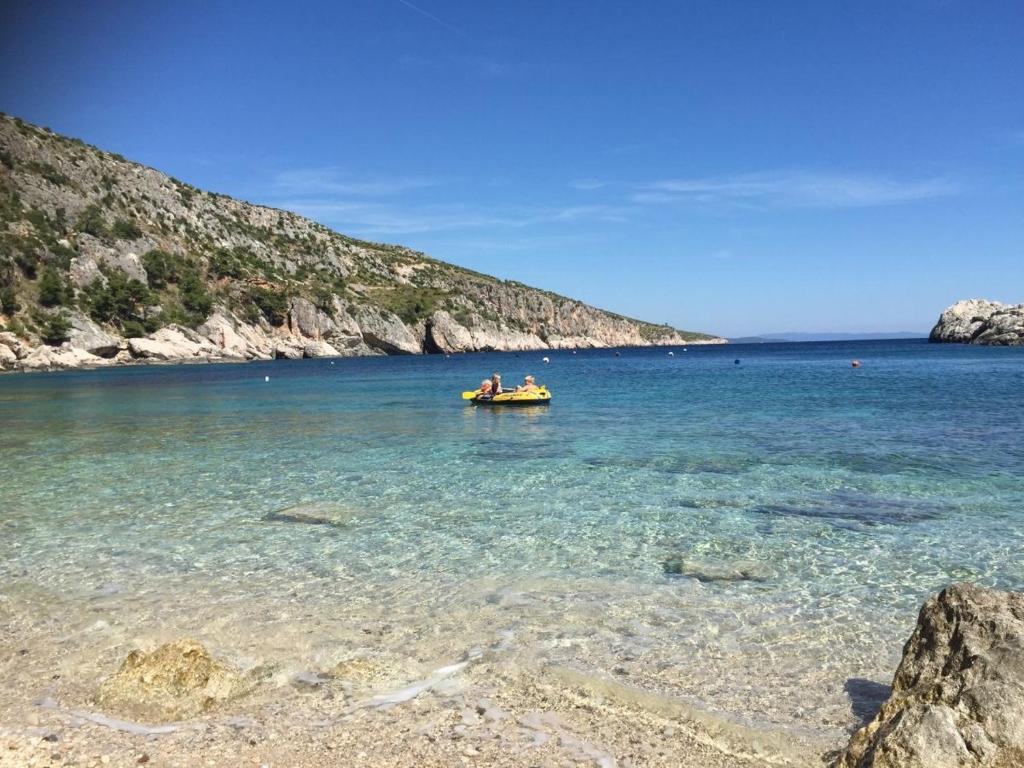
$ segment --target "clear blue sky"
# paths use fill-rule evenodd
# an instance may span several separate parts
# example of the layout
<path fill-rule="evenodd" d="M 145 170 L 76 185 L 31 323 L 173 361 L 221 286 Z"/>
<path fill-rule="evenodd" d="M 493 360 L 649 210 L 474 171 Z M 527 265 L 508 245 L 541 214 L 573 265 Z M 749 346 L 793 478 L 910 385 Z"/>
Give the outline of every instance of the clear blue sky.
<path fill-rule="evenodd" d="M 1024 302 L 1024 2 L 925 0 L 870 2 L 688 2 L 361 0 L 280 3 L 6 2 L 0 10 L 0 109 L 126 155 L 204 188 L 304 213 L 348 234 L 415 247 L 445 260 L 557 291 L 645 319 L 731 335 L 765 332 L 927 330 L 944 306 L 966 296 Z"/>

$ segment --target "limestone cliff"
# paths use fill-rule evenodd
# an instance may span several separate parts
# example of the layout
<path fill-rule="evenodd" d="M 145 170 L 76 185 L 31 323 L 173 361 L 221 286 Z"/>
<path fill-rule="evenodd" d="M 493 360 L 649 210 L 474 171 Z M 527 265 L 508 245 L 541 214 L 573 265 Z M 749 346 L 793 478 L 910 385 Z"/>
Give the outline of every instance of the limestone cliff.
<path fill-rule="evenodd" d="M 715 343 L 725 340 L 622 317 L 555 294 L 456 267 L 407 248 L 355 240 L 295 214 L 202 191 L 162 173 L 9 116 L 0 116 L 0 343 L 0 369 L 35 369 L 150 361 L 236 359 Z"/>
<path fill-rule="evenodd" d="M 1009 346 L 1024 346 L 1024 304 L 1011 305 L 980 299 L 973 299 L 958 302 L 945 310 L 932 330 L 929 339 L 933 342 L 946 342 Z"/>

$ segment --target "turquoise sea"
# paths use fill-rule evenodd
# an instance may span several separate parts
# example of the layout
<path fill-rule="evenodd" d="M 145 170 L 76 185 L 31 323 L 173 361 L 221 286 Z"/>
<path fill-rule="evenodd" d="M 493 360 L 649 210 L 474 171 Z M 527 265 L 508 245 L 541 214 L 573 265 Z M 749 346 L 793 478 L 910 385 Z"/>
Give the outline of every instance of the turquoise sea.
<path fill-rule="evenodd" d="M 61 653 L 66 674 L 92 678 L 135 641 L 195 635 L 236 660 L 274 664 L 281 680 L 364 651 L 393 663 L 436 665 L 476 647 L 511 647 L 538 663 L 556 663 L 671 696 L 743 723 L 832 736 L 857 723 L 863 700 L 883 696 L 922 599 L 956 579 L 1024 590 L 1024 349 L 975 348 L 901 341 L 747 345 L 664 349 L 568 351 L 133 368 L 0 378 L 0 613 L 12 637 Z M 502 410 L 472 407 L 459 398 L 495 370 L 511 383 L 532 372 L 554 392 L 551 407 Z"/>

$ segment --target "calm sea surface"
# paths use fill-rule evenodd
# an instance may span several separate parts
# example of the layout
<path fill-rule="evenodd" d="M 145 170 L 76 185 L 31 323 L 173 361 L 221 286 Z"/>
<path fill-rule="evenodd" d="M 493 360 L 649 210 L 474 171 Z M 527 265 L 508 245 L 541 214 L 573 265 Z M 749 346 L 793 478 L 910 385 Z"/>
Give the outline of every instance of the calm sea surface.
<path fill-rule="evenodd" d="M 813 732 L 850 727 L 865 680 L 888 683 L 922 598 L 955 580 L 1024 590 L 1024 350 L 942 346 L 900 341 L 753 345 L 642 350 L 521 353 L 146 368 L 0 377 L 0 580 L 4 617 L 25 638 L 59 635 L 90 675 L 89 659 L 139 640 L 194 634 L 232 658 L 276 664 L 283 676 L 365 650 L 387 660 L 447 661 L 475 645 L 515 647 L 536 661 L 607 674 L 740 720 Z M 458 396 L 497 369 L 508 383 L 532 372 L 554 392 L 550 408 L 509 410 L 474 408 Z M 329 517 L 331 525 L 266 517 L 282 509 Z"/>

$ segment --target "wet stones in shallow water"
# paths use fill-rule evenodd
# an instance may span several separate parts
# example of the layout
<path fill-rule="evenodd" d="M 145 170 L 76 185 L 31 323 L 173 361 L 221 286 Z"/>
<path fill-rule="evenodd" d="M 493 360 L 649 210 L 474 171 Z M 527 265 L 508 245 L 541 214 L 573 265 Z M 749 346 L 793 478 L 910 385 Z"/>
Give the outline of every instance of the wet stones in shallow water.
<path fill-rule="evenodd" d="M 130 717 L 153 722 L 163 722 L 193 717 L 209 712 L 221 704 L 244 694 L 255 685 L 254 679 L 228 664 L 215 658 L 198 641 L 183 639 L 166 644 L 149 653 L 134 649 L 126 658 L 119 671 L 102 684 L 98 698 L 100 705 Z"/>
<path fill-rule="evenodd" d="M 358 517 L 358 511 L 346 505 L 333 502 L 316 502 L 286 507 L 269 513 L 262 518 L 267 522 L 330 526 L 341 527 L 351 522 Z"/>
<path fill-rule="evenodd" d="M 342 661 L 337 664 L 327 673 L 330 678 L 344 680 L 361 684 L 377 682 L 388 679 L 391 675 L 391 671 L 383 664 L 373 659 L 362 657 Z"/>
<path fill-rule="evenodd" d="M 774 575 L 765 565 L 755 561 L 718 562 L 678 557 L 673 557 L 664 561 L 663 569 L 666 574 L 693 578 L 703 583 L 722 582 L 765 582 Z"/>

